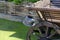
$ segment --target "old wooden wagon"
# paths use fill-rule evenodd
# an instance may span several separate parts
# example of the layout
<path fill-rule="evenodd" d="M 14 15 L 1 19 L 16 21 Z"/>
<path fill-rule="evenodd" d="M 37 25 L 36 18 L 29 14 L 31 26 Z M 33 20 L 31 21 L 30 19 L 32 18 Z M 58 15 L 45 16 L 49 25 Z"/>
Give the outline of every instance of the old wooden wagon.
<path fill-rule="evenodd" d="M 30 20 L 27 21 L 24 21 L 24 25 L 27 22 L 27 24 L 30 24 L 30 25 L 28 25 L 29 26 L 31 25 L 32 27 L 30 27 L 29 31 L 28 31 L 26 40 L 60 40 L 60 7 L 59 6 L 60 6 L 60 0 L 53 0 L 53 1 L 51 1 L 51 4 L 47 4 L 50 5 L 51 7 L 47 8 L 47 7 L 43 7 L 44 8 L 40 7 L 40 8 L 36 8 L 36 7 L 26 7 L 26 8 L 28 11 L 31 11 L 31 12 L 34 11 L 37 15 L 36 17 L 32 15 L 32 16 L 30 15 L 31 13 L 29 14 L 27 19 L 30 18 Z M 36 21 L 35 20 L 38 20 L 38 22 L 36 23 Z M 30 20 L 32 20 L 30 21 Z M 34 21 L 33 20 L 34 20 Z M 28 22 L 29 21 L 29 22 Z"/>
<path fill-rule="evenodd" d="M 60 8 L 31 8 L 31 7 L 26 8 L 28 9 L 29 11 L 32 10 L 33 11 L 33 10 L 36 11 L 37 15 L 38 15 L 39 19 L 38 19 L 39 23 L 36 24 L 36 25 L 33 24 L 32 27 L 29 30 L 27 35 L 27 40 L 56 40 L 56 39 L 59 39 L 60 40 L 59 37 L 60 37 L 60 27 L 59 26 L 60 26 Z M 34 36 L 31 35 L 33 34 Z M 36 37 L 35 39 L 34 36 Z M 34 39 L 33 38 L 34 38 Z M 37 39 L 36 39 L 37 38 Z"/>

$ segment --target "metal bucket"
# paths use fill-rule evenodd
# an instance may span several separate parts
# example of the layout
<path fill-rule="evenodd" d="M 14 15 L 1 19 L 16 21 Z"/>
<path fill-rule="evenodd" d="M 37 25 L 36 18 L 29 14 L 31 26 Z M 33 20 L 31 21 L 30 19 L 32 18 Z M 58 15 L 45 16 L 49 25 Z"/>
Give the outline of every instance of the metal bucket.
<path fill-rule="evenodd" d="M 36 21 L 32 16 L 26 16 L 24 20 L 23 19 L 23 24 L 27 26 L 30 26 L 31 27 L 38 23 L 37 19 Z"/>

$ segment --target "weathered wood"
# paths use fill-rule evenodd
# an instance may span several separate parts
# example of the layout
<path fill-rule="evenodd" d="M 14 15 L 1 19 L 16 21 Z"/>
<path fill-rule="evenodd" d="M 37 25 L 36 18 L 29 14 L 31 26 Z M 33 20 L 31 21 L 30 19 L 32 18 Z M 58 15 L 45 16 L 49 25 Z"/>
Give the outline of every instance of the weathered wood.
<path fill-rule="evenodd" d="M 54 19 L 46 19 L 51 22 L 60 23 L 60 20 Z"/>
<path fill-rule="evenodd" d="M 6 13 L 7 9 L 7 2 L 3 1 L 0 1 L 0 13 Z"/>
<path fill-rule="evenodd" d="M 27 7 L 28 10 L 36 10 L 36 11 L 40 11 L 41 12 L 42 11 L 42 12 L 46 12 L 47 14 L 46 16 L 48 16 L 48 17 L 46 17 L 48 21 L 57 22 L 57 23 L 60 23 L 60 8 L 31 8 L 31 7 Z M 48 14 L 50 14 L 50 16 Z M 50 17 L 51 16 L 51 18 Z M 47 13 L 48 12 L 48 13 Z M 41 13 L 42 14 L 42 13 Z M 42 18 L 43 19 L 43 18 Z"/>
<path fill-rule="evenodd" d="M 43 11 L 48 12 L 60 12 L 60 8 L 40 8 L 30 7 L 26 7 L 26 9 L 31 10 Z M 22 8 L 23 8 L 23 7 L 22 6 Z"/>

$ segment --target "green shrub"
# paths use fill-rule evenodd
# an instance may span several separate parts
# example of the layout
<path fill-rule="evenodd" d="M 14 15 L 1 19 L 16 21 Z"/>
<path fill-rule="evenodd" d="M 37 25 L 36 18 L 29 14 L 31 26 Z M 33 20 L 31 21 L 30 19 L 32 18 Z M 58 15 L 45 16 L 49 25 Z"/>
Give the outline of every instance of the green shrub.
<path fill-rule="evenodd" d="M 41 1 L 39 0 L 28 0 L 28 2 L 30 2 L 34 3 L 38 1 Z"/>
<path fill-rule="evenodd" d="M 9 2 L 13 2 L 17 5 L 23 2 L 24 1 L 26 1 L 34 3 L 40 0 L 8 0 Z"/>
<path fill-rule="evenodd" d="M 21 0 L 13 0 L 13 2 L 17 5 L 21 3 L 23 1 Z"/>
<path fill-rule="evenodd" d="M 14 0 L 8 0 L 8 2 L 12 2 Z"/>

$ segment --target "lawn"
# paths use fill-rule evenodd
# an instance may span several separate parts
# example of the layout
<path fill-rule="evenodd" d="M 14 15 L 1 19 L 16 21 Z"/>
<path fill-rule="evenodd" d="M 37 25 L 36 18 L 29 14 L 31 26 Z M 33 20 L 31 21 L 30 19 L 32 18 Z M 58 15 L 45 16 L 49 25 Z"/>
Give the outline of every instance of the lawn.
<path fill-rule="evenodd" d="M 12 21 L 7 20 L 3 19 L 0 19 L 0 40 L 26 40 L 26 36 L 29 29 L 30 28 L 24 25 L 23 24 L 23 23 Z M 36 40 L 36 36 L 33 35 L 32 38 L 32 40 Z M 60 37 L 59 35 L 59 37 L 57 36 L 59 39 Z"/>
<path fill-rule="evenodd" d="M 0 19 L 0 40 L 25 40 L 26 39 L 26 35 L 29 28 L 29 27 L 26 26 L 19 22 L 16 22 L 3 19 Z"/>

